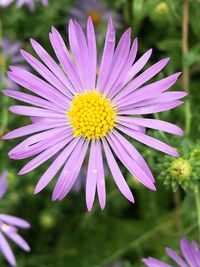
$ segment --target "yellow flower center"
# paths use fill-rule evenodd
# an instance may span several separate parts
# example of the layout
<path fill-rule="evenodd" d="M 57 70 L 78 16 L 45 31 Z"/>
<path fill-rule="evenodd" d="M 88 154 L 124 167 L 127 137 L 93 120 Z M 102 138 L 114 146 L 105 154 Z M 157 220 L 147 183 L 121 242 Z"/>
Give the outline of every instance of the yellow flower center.
<path fill-rule="evenodd" d="M 97 139 L 106 136 L 108 132 L 113 128 L 115 124 L 116 112 L 109 99 L 105 99 L 100 93 L 92 91 L 88 92 L 84 92 L 83 94 L 77 94 L 71 103 L 71 109 L 65 114 L 68 114 L 71 120 L 70 124 L 74 131 L 74 137 L 81 135 L 86 138 L 91 139 Z"/>
<path fill-rule="evenodd" d="M 101 11 L 97 10 L 92 10 L 88 12 L 88 16 L 90 16 L 94 24 L 97 25 L 102 21 L 102 15 Z"/>

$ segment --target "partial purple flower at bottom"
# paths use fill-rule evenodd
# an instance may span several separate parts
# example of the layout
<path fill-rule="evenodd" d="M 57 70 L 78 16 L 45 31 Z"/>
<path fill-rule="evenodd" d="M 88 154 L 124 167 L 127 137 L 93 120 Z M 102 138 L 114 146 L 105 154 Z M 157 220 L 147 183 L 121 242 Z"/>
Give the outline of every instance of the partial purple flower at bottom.
<path fill-rule="evenodd" d="M 195 241 L 192 241 L 190 244 L 189 242 L 186 238 L 182 238 L 180 241 L 180 246 L 183 257 L 179 256 L 175 251 L 170 248 L 166 248 L 166 252 L 167 254 L 178 266 L 183 267 L 199 267 L 200 265 L 200 251 Z M 173 267 L 172 265 L 165 263 L 157 259 L 150 257 L 148 258 L 142 259 L 146 266 L 151 267 Z"/>
<path fill-rule="evenodd" d="M 17 0 L 16 6 L 18 7 L 16 8 L 20 8 L 24 5 L 27 5 L 30 11 L 34 11 L 35 9 L 35 5 L 36 1 L 39 1 L 37 0 Z M 0 6 L 5 7 L 6 7 L 11 4 L 14 0 L 0 0 Z M 48 4 L 48 0 L 38 0 L 45 6 L 49 5 Z"/>
<path fill-rule="evenodd" d="M 30 224 L 26 221 L 20 218 L 13 216 L 2 214 L 0 212 L 0 251 L 4 256 L 9 263 L 10 265 L 14 266 L 16 265 L 16 261 L 15 257 L 7 240 L 8 237 L 10 239 L 15 243 L 22 249 L 27 252 L 31 250 L 29 246 L 26 242 L 18 233 L 18 228 L 29 228 Z M 4 195 L 6 191 L 7 187 L 7 179 L 6 181 L 7 172 L 5 171 L 0 178 L 0 197 L 1 199 Z"/>
<path fill-rule="evenodd" d="M 24 59 L 20 53 L 19 52 L 19 51 L 22 47 L 22 43 L 19 41 L 15 42 L 11 42 L 11 41 L 9 38 L 5 37 L 2 42 L 2 47 L 0 47 L 0 81 L 2 78 L 3 74 L 2 74 L 5 70 L 3 70 L 3 66 L 4 64 L 7 70 L 7 68 L 8 65 L 18 65 L 22 66 L 24 61 Z M 15 90 L 19 88 L 17 84 L 13 81 L 10 79 L 8 77 L 6 82 L 7 82 L 6 86 L 10 89 L 14 89 Z"/>

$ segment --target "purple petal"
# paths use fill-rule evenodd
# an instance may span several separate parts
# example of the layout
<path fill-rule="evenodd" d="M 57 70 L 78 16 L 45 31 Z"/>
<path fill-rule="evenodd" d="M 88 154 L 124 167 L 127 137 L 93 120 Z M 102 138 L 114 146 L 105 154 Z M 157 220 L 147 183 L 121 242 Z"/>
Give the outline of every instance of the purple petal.
<path fill-rule="evenodd" d="M 83 87 L 76 69 L 73 63 L 69 53 L 65 44 L 62 38 L 58 32 L 53 26 L 52 29 L 52 33 L 50 33 L 50 40 L 53 47 L 56 55 L 66 73 L 69 78 L 71 83 L 72 83 L 74 92 L 81 92 L 81 90 Z"/>
<path fill-rule="evenodd" d="M 14 90 L 3 90 L 3 92 L 4 94 L 13 98 L 24 102 L 29 104 L 34 105 L 39 107 L 48 109 L 52 111 L 63 113 L 65 113 L 66 109 L 59 107 L 56 106 L 50 102 L 43 99 L 39 97 L 34 96 L 29 94 L 27 94 Z M 67 102 L 66 105 L 67 106 L 68 106 Z"/>
<path fill-rule="evenodd" d="M 134 203 L 134 198 L 123 176 L 112 153 L 105 139 L 103 139 L 103 145 L 105 153 L 109 167 L 111 171 L 111 172 L 116 184 L 123 195 L 130 201 Z"/>
<path fill-rule="evenodd" d="M 182 238 L 180 242 L 180 245 L 182 253 L 184 257 L 188 263 L 191 267 L 195 267 L 197 266 L 196 263 L 195 258 L 192 257 L 192 255 L 189 243 L 186 238 Z"/>
<path fill-rule="evenodd" d="M 72 85 L 66 76 L 55 61 L 53 59 L 45 50 L 39 43 L 32 39 L 31 38 L 31 43 L 34 49 L 38 55 L 47 66 L 55 75 L 60 81 L 61 82 L 72 92 L 74 91 L 74 89 Z"/>
<path fill-rule="evenodd" d="M 3 254 L 6 259 L 9 263 L 10 265 L 15 266 L 16 266 L 16 260 L 12 251 L 7 241 L 1 232 L 0 233 L 0 252 L 1 250 Z"/>
<path fill-rule="evenodd" d="M 178 106 L 182 105 L 184 102 L 177 100 L 178 101 L 174 101 L 165 103 L 151 105 L 137 108 L 127 108 L 118 111 L 118 114 L 123 115 L 144 115 L 156 113 L 161 112 L 168 110 L 173 109 Z"/>
<path fill-rule="evenodd" d="M 97 55 L 96 42 L 96 38 L 93 24 L 91 18 L 89 17 L 87 21 L 87 39 L 88 47 L 89 57 L 90 75 L 90 88 L 95 88 L 96 86 L 96 78 L 97 60 Z"/>
<path fill-rule="evenodd" d="M 175 157 L 178 157 L 179 155 L 177 151 L 163 142 L 150 136 L 148 136 L 146 135 L 135 131 L 127 128 L 123 126 L 117 126 L 117 128 L 126 134 L 130 136 L 140 142 L 146 145 L 163 152 L 167 154 L 171 155 Z"/>
<path fill-rule="evenodd" d="M 29 228 L 30 226 L 30 224 L 26 221 L 20 218 L 14 216 L 8 215 L 0 214 L 0 221 L 1 219 L 4 223 L 15 226 L 22 228 Z"/>
<path fill-rule="evenodd" d="M 36 194 L 40 192 L 54 177 L 66 161 L 68 157 L 71 153 L 77 144 L 80 139 L 81 138 L 76 138 L 72 140 L 72 141 L 63 151 L 54 161 L 50 166 L 45 172 L 40 179 L 37 185 L 36 186 L 35 191 L 34 193 Z"/>
<path fill-rule="evenodd" d="M 86 202 L 88 211 L 92 211 L 91 210 L 93 206 L 95 195 L 97 183 L 97 175 L 98 171 L 97 164 L 97 156 L 96 145 L 95 141 L 92 141 L 91 146 L 89 158 L 88 169 L 87 173 L 86 186 Z"/>
<path fill-rule="evenodd" d="M 132 174 L 134 176 L 142 183 L 146 186 L 152 190 L 156 190 L 155 186 L 152 181 L 152 178 L 149 178 L 149 177 L 143 170 L 137 162 L 136 160 L 135 162 L 135 156 L 133 157 L 132 158 L 128 152 L 119 141 L 115 139 L 115 138 L 112 133 L 109 137 L 107 137 L 108 140 L 112 148 L 116 155 L 125 166 Z"/>
<path fill-rule="evenodd" d="M 106 37 L 103 53 L 101 61 L 100 70 L 97 82 L 97 91 L 102 92 L 103 92 L 104 88 L 104 86 L 108 77 L 109 72 L 111 65 L 113 57 L 115 45 L 115 31 L 113 27 L 111 18 L 110 17 L 108 24 L 107 32 Z"/>
<path fill-rule="evenodd" d="M 61 186 L 59 190 L 59 192 L 57 196 L 58 198 L 58 200 L 60 200 L 64 199 L 69 192 L 73 186 L 80 172 L 83 162 L 85 158 L 89 143 L 89 141 L 87 140 L 79 147 L 77 146 L 70 156 L 63 170 L 63 177 L 61 177 L 61 182 L 64 182 Z M 83 137 L 81 141 L 84 141 Z M 75 164 L 73 163 L 76 162 Z"/>
<path fill-rule="evenodd" d="M 126 86 L 123 90 L 123 91 L 118 94 L 114 99 L 115 102 L 120 100 L 121 99 L 122 99 L 127 95 L 133 92 L 133 90 L 137 89 L 138 88 L 143 84 L 149 80 L 162 70 L 166 65 L 169 61 L 169 58 L 166 58 L 162 60 L 153 65 L 141 74 Z"/>
<path fill-rule="evenodd" d="M 183 260 L 176 252 L 169 248 L 166 248 L 166 252 L 170 258 L 171 258 L 181 267 L 188 267 L 188 266 Z"/>
<path fill-rule="evenodd" d="M 30 248 L 26 241 L 16 232 L 5 231 L 7 232 L 5 232 L 6 236 L 7 236 L 21 248 L 25 251 L 29 252 L 30 250 Z"/>
<path fill-rule="evenodd" d="M 97 166 L 98 170 L 97 175 L 97 189 L 99 201 L 101 209 L 104 209 L 106 201 L 106 196 L 105 179 L 104 171 L 103 160 L 101 146 L 100 140 L 96 140 L 96 144 L 97 160 Z"/>
<path fill-rule="evenodd" d="M 154 119 L 138 118 L 121 116 L 119 117 L 120 121 L 121 122 L 125 122 L 130 125 L 129 126 L 131 129 L 133 124 L 133 128 L 136 125 L 140 126 L 154 129 L 166 132 L 173 134 L 179 135 L 183 135 L 184 133 L 182 129 L 175 125 L 161 120 Z"/>
<path fill-rule="evenodd" d="M 147 265 L 145 266 L 152 267 L 172 267 L 174 266 L 165 263 L 161 261 L 151 257 L 141 260 Z"/>
<path fill-rule="evenodd" d="M 27 52 L 23 50 L 21 50 L 21 53 L 27 62 L 41 75 L 50 83 L 59 91 L 65 95 L 70 99 L 72 99 L 72 96 L 70 92 L 70 88 L 68 88 L 58 79 L 56 77 L 51 71 L 35 58 L 30 54 Z"/>

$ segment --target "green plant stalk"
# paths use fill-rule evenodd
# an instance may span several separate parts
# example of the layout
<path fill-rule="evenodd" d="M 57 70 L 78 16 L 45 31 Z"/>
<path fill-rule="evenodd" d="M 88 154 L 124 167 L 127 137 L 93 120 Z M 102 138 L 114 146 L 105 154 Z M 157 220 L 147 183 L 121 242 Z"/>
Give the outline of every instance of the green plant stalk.
<path fill-rule="evenodd" d="M 197 213 L 197 218 L 199 233 L 199 244 L 200 242 L 200 193 L 199 188 L 197 185 L 194 190 L 195 196 L 196 209 Z"/>
<path fill-rule="evenodd" d="M 183 0 L 183 6 L 182 25 L 182 65 L 183 73 L 182 77 L 183 89 L 184 91 L 189 92 L 190 72 L 186 59 L 189 52 L 189 9 L 190 5 L 189 0 Z M 189 135 L 191 126 L 191 121 L 192 117 L 190 101 L 188 98 L 185 104 L 185 131 L 187 135 Z"/>

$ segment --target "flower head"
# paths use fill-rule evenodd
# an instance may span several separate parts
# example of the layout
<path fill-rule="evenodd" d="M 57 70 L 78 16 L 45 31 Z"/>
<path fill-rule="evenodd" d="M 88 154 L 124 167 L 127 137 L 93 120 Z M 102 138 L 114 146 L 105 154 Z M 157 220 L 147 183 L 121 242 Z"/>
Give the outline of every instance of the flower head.
<path fill-rule="evenodd" d="M 100 205 L 103 210 L 106 200 L 106 195 L 103 158 L 103 150 L 113 177 L 119 189 L 126 198 L 134 202 L 133 196 L 121 172 L 114 155 L 122 162 L 125 166 L 139 181 L 150 189 L 155 190 L 154 178 L 146 162 L 137 150 L 123 135 L 129 136 L 140 142 L 170 155 L 178 157 L 177 151 L 161 141 L 147 135 L 146 128 L 150 128 L 165 131 L 172 134 L 182 135 L 183 131 L 178 127 L 170 123 L 159 120 L 138 117 L 138 115 L 150 114 L 171 109 L 182 104 L 179 99 L 185 96 L 185 92 L 164 92 L 176 82 L 180 72 L 155 82 L 143 85 L 163 69 L 168 62 L 168 58 L 158 62 L 139 75 L 138 74 L 146 63 L 152 53 L 151 49 L 135 62 L 137 50 L 137 38 L 131 43 L 131 29 L 126 30 L 115 49 L 115 32 L 111 18 L 109 20 L 104 49 L 101 62 L 99 76 L 96 75 L 97 61 L 97 54 L 94 27 L 90 17 L 87 22 L 87 32 L 86 37 L 78 22 L 70 20 L 69 25 L 69 41 L 74 60 L 74 63 L 62 38 L 56 29 L 52 28 L 50 35 L 50 40 L 62 69 L 37 41 L 31 39 L 31 44 L 41 60 L 40 61 L 25 51 L 20 51 L 27 62 L 44 78 L 41 78 L 22 68 L 12 66 L 7 76 L 36 95 L 9 90 L 5 90 L 4 94 L 29 104 L 33 106 L 11 106 L 10 111 L 18 114 L 37 118 L 34 123 L 15 130 L 5 135 L 4 140 L 28 135 L 32 135 L 9 152 L 10 157 L 17 160 L 29 157 L 36 156 L 23 167 L 19 174 L 25 174 L 36 168 L 52 157 L 53 161 L 40 179 L 34 193 L 40 192 L 54 177 L 61 170 L 59 177 L 52 196 L 52 200 L 61 200 L 69 193 L 75 182 L 88 152 L 89 159 L 86 182 L 86 200 L 88 211 L 92 208 L 97 188 Z"/>
<path fill-rule="evenodd" d="M 178 265 L 176 266 L 185 267 L 195 267 L 200 266 L 200 252 L 198 247 L 195 241 L 192 241 L 190 244 L 189 242 L 186 238 L 182 238 L 180 241 L 180 247 L 184 258 L 183 258 L 176 253 L 175 251 L 170 248 L 166 248 L 166 252 L 169 257 Z M 172 265 L 165 263 L 157 259 L 150 257 L 148 258 L 142 259 L 146 266 L 151 267 L 173 267 Z"/>
<path fill-rule="evenodd" d="M 16 3 L 17 8 L 21 8 L 23 5 L 27 5 L 30 11 L 34 11 L 35 9 L 35 2 L 39 0 L 17 0 L 17 5 Z M 6 7 L 11 4 L 14 0 L 0 0 L 0 6 L 5 7 Z M 41 3 L 45 6 L 49 5 L 48 4 L 48 0 L 40 0 Z"/>
<path fill-rule="evenodd" d="M 95 26 L 98 26 L 102 24 L 102 22 L 107 20 L 110 14 L 111 14 L 114 19 L 114 23 L 116 27 L 120 27 L 120 18 L 118 14 L 114 13 L 114 11 L 109 11 L 102 1 L 98 0 L 86 0 L 78 1 L 80 0 L 75 0 L 75 7 L 71 8 L 69 11 L 70 16 L 74 19 L 75 19 L 80 23 L 82 27 L 84 27 L 88 17 L 91 17 L 92 21 Z"/>
<path fill-rule="evenodd" d="M 30 247 L 29 246 L 26 242 L 18 233 L 18 228 L 29 228 L 30 224 L 26 221 L 20 218 L 13 216 L 0 213 L 0 250 L 6 259 L 10 264 L 10 265 L 14 266 L 16 265 L 16 261 L 15 257 L 5 236 L 10 239 L 26 252 L 30 251 Z M 4 172 L 0 178 L 0 198 L 5 194 L 7 186 L 7 179 L 6 181 L 7 172 Z"/>
<path fill-rule="evenodd" d="M 23 57 L 22 56 L 19 52 L 19 51 L 22 47 L 22 43 L 18 41 L 13 43 L 11 41 L 9 38 L 3 38 L 2 45 L 2 47 L 0 47 L 0 78 L 1 80 L 2 73 L 6 70 L 8 65 L 21 65 L 24 61 Z M 17 84 L 10 79 L 7 79 L 6 84 L 7 82 L 7 87 L 11 89 L 18 89 L 18 88 Z"/>

